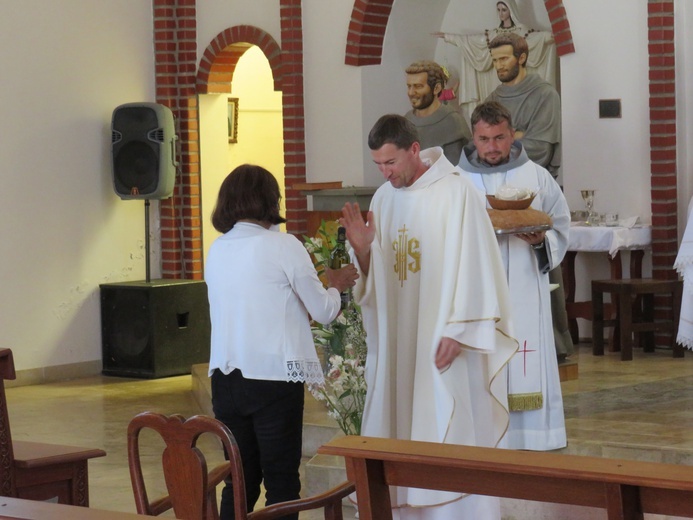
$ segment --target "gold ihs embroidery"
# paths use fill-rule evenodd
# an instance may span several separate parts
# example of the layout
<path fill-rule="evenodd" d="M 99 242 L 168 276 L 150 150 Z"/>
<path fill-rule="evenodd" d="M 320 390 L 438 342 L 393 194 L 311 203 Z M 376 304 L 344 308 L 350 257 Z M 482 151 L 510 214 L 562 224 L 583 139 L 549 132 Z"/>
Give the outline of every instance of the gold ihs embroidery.
<path fill-rule="evenodd" d="M 420 242 L 415 238 L 408 238 L 406 225 L 397 231 L 399 234 L 397 240 L 393 241 L 392 246 L 395 253 L 395 259 L 394 270 L 398 275 L 401 286 L 403 286 L 404 282 L 407 278 L 407 272 L 417 273 L 420 269 Z"/>

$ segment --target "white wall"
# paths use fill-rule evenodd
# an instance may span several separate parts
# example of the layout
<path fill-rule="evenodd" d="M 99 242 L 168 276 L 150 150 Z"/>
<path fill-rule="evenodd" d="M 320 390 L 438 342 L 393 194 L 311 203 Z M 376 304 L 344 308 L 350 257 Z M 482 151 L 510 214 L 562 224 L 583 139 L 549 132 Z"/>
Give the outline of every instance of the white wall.
<path fill-rule="evenodd" d="M 638 215 L 644 222 L 651 222 L 650 197 L 648 40 L 647 17 L 647 3 L 628 0 L 614 0 L 607 2 L 576 0 L 565 0 L 564 4 L 569 14 L 576 53 L 561 57 L 563 121 L 564 190 L 571 208 L 583 208 L 580 189 L 596 189 L 595 210 L 599 212 L 616 211 L 622 216 Z M 598 119 L 598 103 L 600 99 L 620 99 L 622 103 L 622 119 Z"/>
<path fill-rule="evenodd" d="M 13 349 L 17 370 L 84 362 L 101 362 L 99 283 L 145 278 L 143 201 L 122 201 L 113 193 L 110 166 L 110 119 L 114 108 L 124 102 L 154 101 L 151 3 L 134 0 L 110 2 L 87 0 L 64 0 L 60 2 L 0 0 L 0 66 L 2 72 L 2 116 L 0 120 L 0 156 L 2 160 L 0 199 L 0 256 L 2 260 L 2 291 L 0 295 L 1 346 Z"/>
<path fill-rule="evenodd" d="M 363 99 L 361 88 L 363 68 L 344 65 L 344 57 L 348 29 L 353 3 L 340 0 L 303 0 L 304 25 L 304 86 L 305 108 L 306 162 L 307 182 L 342 180 L 344 186 L 365 186 L 361 164 L 364 150 L 362 143 L 362 115 L 361 110 Z"/>

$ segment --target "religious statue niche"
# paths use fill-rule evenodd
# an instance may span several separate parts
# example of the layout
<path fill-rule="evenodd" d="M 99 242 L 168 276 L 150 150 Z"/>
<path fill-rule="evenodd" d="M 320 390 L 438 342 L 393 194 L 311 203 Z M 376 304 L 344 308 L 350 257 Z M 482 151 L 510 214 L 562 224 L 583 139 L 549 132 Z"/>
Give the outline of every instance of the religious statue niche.
<path fill-rule="evenodd" d="M 438 32 L 434 35 L 461 49 L 460 77 L 457 95 L 461 110 L 468 119 L 476 105 L 485 100 L 488 96 L 500 83 L 493 65 L 488 45 L 499 34 L 512 32 L 524 37 L 527 41 L 529 49 L 527 73 L 536 73 L 557 88 L 557 61 L 556 46 L 551 32 L 532 29 L 520 20 L 516 0 L 503 0 L 495 3 L 500 23 L 496 28 L 487 29 L 482 33 L 466 35 Z"/>

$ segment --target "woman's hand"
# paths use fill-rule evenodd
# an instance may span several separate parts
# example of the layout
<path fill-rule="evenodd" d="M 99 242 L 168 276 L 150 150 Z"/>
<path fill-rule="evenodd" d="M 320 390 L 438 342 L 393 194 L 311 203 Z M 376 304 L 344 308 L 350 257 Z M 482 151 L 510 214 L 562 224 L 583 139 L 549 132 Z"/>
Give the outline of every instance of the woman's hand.
<path fill-rule="evenodd" d="M 356 268 L 353 264 L 349 264 L 339 269 L 334 269 L 326 268 L 325 270 L 328 282 L 328 287 L 335 287 L 340 293 L 355 285 L 355 281 L 359 276 Z"/>

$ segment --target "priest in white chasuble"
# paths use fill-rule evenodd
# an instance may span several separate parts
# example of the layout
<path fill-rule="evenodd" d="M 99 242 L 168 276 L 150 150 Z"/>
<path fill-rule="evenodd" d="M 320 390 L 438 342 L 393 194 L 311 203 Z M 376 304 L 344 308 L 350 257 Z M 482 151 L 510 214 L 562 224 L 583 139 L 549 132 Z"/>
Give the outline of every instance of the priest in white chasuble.
<path fill-rule="evenodd" d="M 440 146 L 421 151 L 415 126 L 401 115 L 387 115 L 380 118 L 368 136 L 372 156 L 387 182 L 375 192 L 366 223 L 357 205 L 345 204 L 342 220 L 361 275 L 355 291 L 356 301 L 362 306 L 368 346 L 366 373 L 368 389 L 362 429 L 362 435 L 489 447 L 498 447 L 508 427 L 507 382 L 503 370 L 518 347 L 509 323 L 510 301 L 504 270 L 491 224 L 476 190 L 445 157 Z M 498 498 L 400 487 L 392 492 L 393 514 L 399 519 L 501 519 Z"/>
<path fill-rule="evenodd" d="M 559 186 L 548 171 L 529 159 L 521 143 L 514 140 L 511 113 L 500 103 L 490 101 L 477 106 L 472 115 L 473 144 L 464 148 L 459 166 L 478 189 L 482 201 L 486 194 L 497 195 L 502 191 L 523 190 L 537 193 L 530 207 L 550 215 L 553 227 L 547 231 L 537 230 L 499 236 L 498 241 L 510 290 L 515 331 L 520 347 L 508 366 L 510 427 L 503 444 L 510 449 L 551 450 L 567 446 L 563 406 L 553 333 L 548 272 L 561 263 L 567 249 L 570 215 L 567 203 Z"/>

